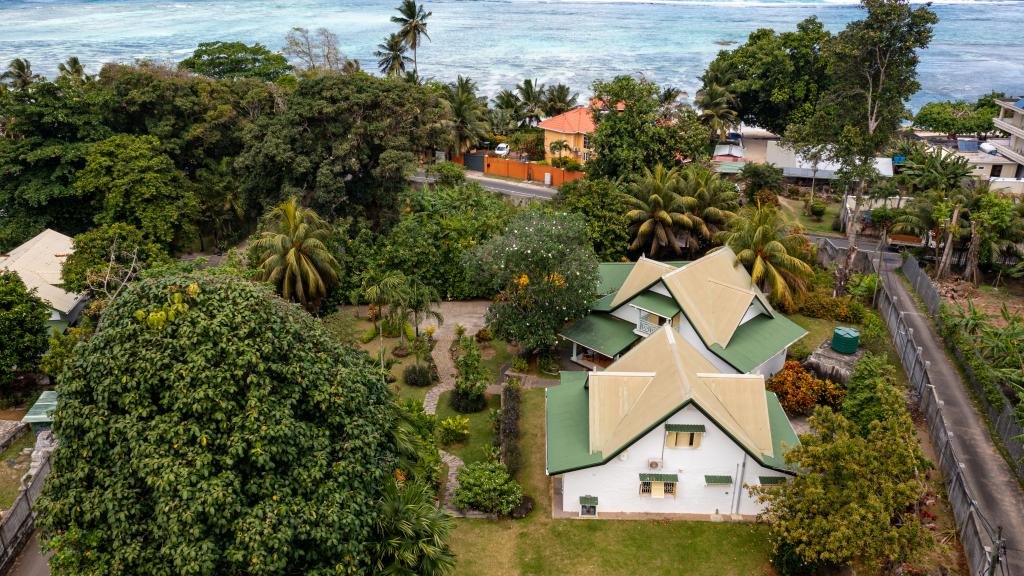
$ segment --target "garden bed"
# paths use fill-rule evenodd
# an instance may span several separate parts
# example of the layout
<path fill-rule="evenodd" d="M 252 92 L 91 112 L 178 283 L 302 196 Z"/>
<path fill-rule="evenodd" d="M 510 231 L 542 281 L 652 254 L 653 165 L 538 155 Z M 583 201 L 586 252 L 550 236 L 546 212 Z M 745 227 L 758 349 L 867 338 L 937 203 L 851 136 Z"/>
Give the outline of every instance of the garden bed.
<path fill-rule="evenodd" d="M 469 419 L 469 438 L 464 442 L 457 443 L 441 448 L 459 457 L 467 464 L 487 459 L 493 447 L 495 435 L 492 426 L 490 414 L 492 410 L 500 408 L 500 395 L 488 395 L 487 400 L 487 407 L 478 412 L 469 414 L 460 414 L 451 407 L 449 402 L 452 392 L 448 391 L 440 395 L 436 414 L 438 421 L 456 415 L 465 417 Z"/>

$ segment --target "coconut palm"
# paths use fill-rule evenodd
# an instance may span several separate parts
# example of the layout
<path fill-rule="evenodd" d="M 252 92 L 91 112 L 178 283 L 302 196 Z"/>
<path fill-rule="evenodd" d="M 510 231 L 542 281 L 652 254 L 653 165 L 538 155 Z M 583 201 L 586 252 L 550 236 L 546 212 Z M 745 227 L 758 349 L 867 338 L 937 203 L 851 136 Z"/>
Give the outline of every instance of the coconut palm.
<path fill-rule="evenodd" d="M 316 313 L 322 300 L 338 281 L 340 266 L 326 246 L 330 232 L 325 221 L 312 210 L 301 206 L 296 197 L 292 197 L 271 210 L 267 216 L 268 228 L 262 232 L 252 245 L 261 279 L 274 284 L 283 298 L 296 301 L 312 313 Z"/>
<path fill-rule="evenodd" d="M 514 130 L 518 127 L 519 121 L 513 117 L 509 110 L 498 108 L 488 108 L 486 111 L 486 118 L 489 133 L 496 135 L 505 135 Z"/>
<path fill-rule="evenodd" d="M 631 250 L 643 250 L 645 246 L 647 255 L 653 257 L 664 247 L 669 247 L 676 255 L 681 254 L 682 248 L 677 234 L 678 230 L 693 230 L 696 224 L 683 197 L 679 196 L 680 180 L 677 169 L 667 169 L 659 163 L 653 171 L 645 167 L 642 176 L 627 185 L 625 202 L 631 208 L 625 215 L 634 231 L 635 237 L 630 247 Z"/>
<path fill-rule="evenodd" d="M 556 140 L 551 142 L 549 146 L 550 152 L 560 157 L 565 150 L 569 150 L 570 148 L 568 141 L 564 140 Z"/>
<path fill-rule="evenodd" d="M 720 174 L 701 166 L 692 166 L 684 170 L 681 175 L 681 196 L 693 199 L 689 204 L 693 218 L 699 219 L 701 236 L 711 241 L 718 232 L 723 230 L 734 217 L 739 206 L 739 195 L 734 184 L 721 178 Z"/>
<path fill-rule="evenodd" d="M 418 68 L 417 51 L 423 37 L 430 40 L 427 30 L 427 21 L 433 12 L 426 12 L 422 5 L 418 5 L 414 0 L 404 0 L 397 10 L 400 16 L 391 16 L 391 22 L 401 25 L 398 33 L 403 39 L 407 47 L 413 50 L 413 57 L 414 71 L 418 74 Z"/>
<path fill-rule="evenodd" d="M 531 79 L 525 79 L 521 84 L 516 85 L 516 92 L 522 105 L 522 113 L 524 120 L 529 124 L 536 125 L 545 114 L 545 88 L 543 84 Z"/>
<path fill-rule="evenodd" d="M 518 95 L 513 91 L 508 89 L 503 89 L 497 94 L 493 100 L 495 109 L 506 111 L 515 122 L 517 126 L 522 124 L 524 120 L 523 114 L 524 106 L 522 101 Z"/>
<path fill-rule="evenodd" d="M 378 58 L 378 67 L 381 73 L 389 77 L 396 77 L 404 75 L 406 71 L 406 64 L 411 63 L 412 59 L 406 55 L 407 47 L 402 37 L 398 34 L 392 34 L 387 37 L 384 43 L 378 45 L 378 50 L 374 52 L 374 56 Z"/>
<path fill-rule="evenodd" d="M 74 83 L 79 84 L 93 80 L 91 76 L 86 74 L 84 67 L 77 56 L 71 56 L 63 63 L 59 64 L 58 69 L 60 77 L 68 80 Z"/>
<path fill-rule="evenodd" d="M 442 576 L 454 573 L 455 557 L 447 543 L 452 524 L 450 517 L 434 505 L 434 493 L 421 482 L 405 482 L 391 481 L 386 486 L 377 509 L 376 534 L 373 574 L 411 576 Z"/>
<path fill-rule="evenodd" d="M 567 85 L 561 84 L 557 84 L 547 88 L 544 94 L 544 113 L 548 116 L 554 116 L 569 111 L 577 106 L 578 93 L 573 93 Z"/>
<path fill-rule="evenodd" d="M 451 114 L 449 137 L 455 151 L 460 155 L 482 140 L 485 136 L 488 127 L 486 116 L 486 97 L 476 96 L 476 85 L 471 79 L 459 75 L 455 83 L 444 86 L 443 93 Z"/>
<path fill-rule="evenodd" d="M 724 246 L 731 248 L 736 255 L 736 260 L 750 272 L 753 282 L 766 292 L 773 303 L 787 310 L 792 310 L 798 297 L 807 290 L 808 282 L 813 276 L 813 270 L 803 259 L 809 252 L 807 239 L 798 228 L 792 228 L 772 205 L 758 205 L 745 207 L 731 223 L 728 230 L 719 233 L 718 238 Z"/>
<path fill-rule="evenodd" d="M 727 89 L 717 84 L 712 84 L 706 86 L 697 93 L 695 102 L 701 111 L 700 116 L 701 122 L 707 126 L 718 140 L 725 140 L 730 129 L 734 128 L 738 122 L 737 112 L 733 108 L 735 104 L 735 98 Z"/>
<path fill-rule="evenodd" d="M 961 226 L 968 223 L 962 221 L 963 212 L 965 207 L 976 201 L 978 187 L 961 185 L 945 192 L 943 199 L 952 206 L 952 213 L 945 226 L 946 230 L 945 243 L 942 254 L 937 267 L 936 274 L 936 279 L 942 279 L 950 273 L 955 240 L 961 233 Z"/>
<path fill-rule="evenodd" d="M 7 70 L 0 75 L 0 81 L 5 81 L 9 83 L 14 90 L 21 91 L 27 90 L 31 84 L 42 78 L 32 72 L 31 64 L 28 59 L 16 58 L 9 63 Z"/>
<path fill-rule="evenodd" d="M 408 297 L 408 282 L 406 277 L 402 272 L 395 270 L 383 270 L 379 268 L 374 268 L 369 270 L 363 275 L 361 285 L 364 297 L 368 303 L 377 307 L 377 313 L 374 318 L 374 325 L 379 338 L 379 359 L 383 376 L 385 370 L 384 359 L 383 328 L 380 321 L 386 317 L 393 318 L 395 311 L 401 307 Z"/>

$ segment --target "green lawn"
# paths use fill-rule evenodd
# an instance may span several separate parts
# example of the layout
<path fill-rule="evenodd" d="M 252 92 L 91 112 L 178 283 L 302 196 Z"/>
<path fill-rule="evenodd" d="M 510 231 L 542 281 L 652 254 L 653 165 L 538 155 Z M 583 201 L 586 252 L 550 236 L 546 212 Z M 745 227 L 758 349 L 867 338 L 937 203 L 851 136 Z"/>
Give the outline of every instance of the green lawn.
<path fill-rule="evenodd" d="M 490 410 L 500 408 L 500 397 L 496 395 L 488 396 L 488 406 L 479 412 L 471 414 L 459 414 L 449 405 L 451 391 L 440 394 L 436 416 L 439 421 L 457 414 L 468 418 L 470 435 L 467 441 L 445 447 L 445 450 L 463 459 L 467 464 L 487 459 L 494 440 L 494 434 L 491 423 L 490 416 Z"/>
<path fill-rule="evenodd" d="M 803 213 L 803 201 L 786 198 L 780 196 L 779 199 L 782 213 L 788 221 L 798 223 L 803 227 L 805 231 L 823 234 L 840 236 L 841 234 L 832 230 L 832 224 L 833 220 L 838 214 L 840 210 L 840 203 L 829 203 L 825 213 L 820 222 L 816 219 Z"/>
<path fill-rule="evenodd" d="M 482 359 L 482 364 L 493 376 L 494 382 L 498 382 L 501 375 L 501 368 L 510 363 L 516 355 L 510 348 L 509 344 L 500 340 L 491 340 L 491 341 L 479 343 Z"/>
<path fill-rule="evenodd" d="M 0 454 L 0 510 L 7 510 L 14 502 L 19 492 L 21 477 L 27 472 L 31 458 L 31 454 L 21 454 L 23 449 L 33 447 L 35 442 L 35 436 L 30 430 Z"/>
<path fill-rule="evenodd" d="M 824 341 L 832 337 L 834 329 L 839 326 L 848 326 L 861 330 L 861 325 L 809 317 L 793 313 L 789 318 L 807 330 L 808 334 L 797 343 L 805 346 L 811 352 Z M 874 347 L 874 352 L 885 353 L 888 357 L 888 361 L 895 366 L 900 367 L 901 363 L 887 331 L 886 330 L 880 344 Z M 904 386 L 910 385 L 903 370 L 899 369 L 893 374 L 898 384 Z M 864 347 L 865 343 L 862 335 L 861 346 Z"/>
<path fill-rule="evenodd" d="M 550 510 L 549 481 L 544 470 L 544 392 L 538 388 L 523 391 L 521 446 L 525 465 L 519 475 L 526 493 L 534 498 L 536 508 L 526 519 L 493 521 L 458 519 L 451 543 L 458 559 L 455 573 L 459 575 L 580 575 L 685 574 L 695 576 L 772 575 L 774 571 L 768 561 L 767 529 L 762 525 L 731 523 L 607 520 L 552 520 Z"/>

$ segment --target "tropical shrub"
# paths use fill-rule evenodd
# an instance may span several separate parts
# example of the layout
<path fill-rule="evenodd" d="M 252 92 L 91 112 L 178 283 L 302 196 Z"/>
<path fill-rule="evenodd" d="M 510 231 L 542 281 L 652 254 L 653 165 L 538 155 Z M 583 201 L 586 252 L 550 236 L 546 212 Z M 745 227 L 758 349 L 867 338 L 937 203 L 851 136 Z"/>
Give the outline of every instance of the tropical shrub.
<path fill-rule="evenodd" d="M 444 576 L 454 572 L 455 556 L 448 543 L 448 537 L 454 525 L 450 516 L 435 505 L 436 497 L 430 485 L 424 482 L 403 482 L 395 480 L 388 483 L 379 505 L 379 518 L 376 524 L 373 574 Z"/>
<path fill-rule="evenodd" d="M 365 344 L 371 342 L 377 337 L 378 333 L 377 326 L 373 325 L 366 330 L 359 338 L 360 342 Z"/>
<path fill-rule="evenodd" d="M 812 353 L 803 342 L 799 342 L 789 347 L 787 351 L 787 359 L 795 360 L 802 363 Z"/>
<path fill-rule="evenodd" d="M 558 209 L 582 215 L 585 219 L 588 239 L 600 261 L 619 261 L 626 257 L 630 241 L 629 222 L 625 216 L 628 208 L 617 182 L 607 179 L 597 179 L 588 177 L 564 183 L 552 200 L 552 204 Z"/>
<path fill-rule="evenodd" d="M 885 391 L 879 387 L 896 388 L 896 382 L 893 375 L 898 368 L 888 363 L 886 356 L 867 352 L 861 359 L 854 368 L 847 386 L 847 394 L 842 404 L 842 412 L 845 417 L 857 426 L 863 433 L 867 433 L 871 422 L 883 418 L 886 414 L 880 402 L 880 396 Z"/>
<path fill-rule="evenodd" d="M 374 527 L 379 517 L 377 505 L 399 462 L 394 430 L 399 411 L 366 354 L 340 346 L 307 313 L 275 296 L 268 286 L 213 272 L 162 276 L 133 283 L 107 308 L 94 336 L 76 346 L 61 376 L 61 400 L 54 415 L 54 433 L 62 440 L 52 459 L 53 470 L 39 502 L 39 523 L 54 554 L 51 566 L 66 574 L 151 574 L 168 570 L 199 574 L 260 574 L 344 572 L 366 573 L 373 562 Z"/>
<path fill-rule="evenodd" d="M 421 365 L 413 364 L 405 368 L 403 375 L 403 379 L 406 385 L 417 387 L 426 387 L 431 385 L 433 381 L 431 366 L 425 365 Z"/>
<path fill-rule="evenodd" d="M 575 159 L 570 157 L 557 157 L 550 160 L 551 166 L 563 169 L 569 171 L 577 172 L 583 170 L 583 165 Z"/>
<path fill-rule="evenodd" d="M 467 440 L 469 437 L 469 419 L 465 417 L 456 415 L 444 419 L 440 421 L 438 428 L 439 439 L 442 445 L 446 446 Z"/>
<path fill-rule="evenodd" d="M 523 373 L 527 372 L 529 369 L 529 361 L 525 358 L 516 356 L 511 362 L 511 369 L 516 372 Z"/>
<path fill-rule="evenodd" d="M 450 397 L 450 403 L 453 409 L 461 413 L 473 413 L 482 410 L 486 405 L 485 391 L 488 384 L 488 374 L 481 362 L 479 347 L 473 338 L 463 337 L 460 341 L 461 354 L 456 360 L 457 377 L 454 389 Z"/>
<path fill-rule="evenodd" d="M 825 214 L 827 210 L 827 203 L 819 201 L 815 201 L 811 203 L 810 210 L 812 216 L 818 221 L 822 221 Z"/>
<path fill-rule="evenodd" d="M 449 186 L 461 184 L 465 182 L 465 171 L 463 166 L 449 161 L 444 161 L 427 166 L 427 173 L 437 178 L 437 183 L 441 185 Z"/>
<path fill-rule="evenodd" d="M 872 274 L 854 273 L 848 281 L 847 286 L 847 290 L 850 295 L 864 302 L 870 302 L 874 294 L 878 280 L 877 274 Z"/>
<path fill-rule="evenodd" d="M 490 329 L 486 327 L 479 329 L 475 337 L 478 342 L 488 342 L 494 338 Z"/>
<path fill-rule="evenodd" d="M 859 324 L 863 321 L 865 313 L 865 307 L 848 296 L 840 297 L 834 297 L 830 294 L 822 291 L 816 291 L 806 294 L 798 311 L 805 316 Z"/>
<path fill-rule="evenodd" d="M 505 466 L 501 463 L 480 461 L 464 466 L 458 473 L 459 485 L 455 492 L 454 499 L 455 506 L 461 509 L 470 509 L 502 515 L 509 515 L 521 502 L 523 498 L 522 488 L 511 476 Z"/>
<path fill-rule="evenodd" d="M 48 333 L 47 322 L 49 315 L 47 308 L 43 301 L 27 288 L 17 273 L 0 270 L 0 331 L 2 342 L 0 349 L 0 393 L 6 394 L 16 372 L 30 372 L 38 365 L 42 355 L 46 350 Z"/>
<path fill-rule="evenodd" d="M 798 362 L 790 360 L 785 362 L 784 368 L 769 379 L 766 385 L 767 389 L 776 393 L 783 408 L 789 414 L 808 415 L 818 405 L 836 407 L 841 404 L 845 395 L 843 388 L 830 381 L 817 379 Z"/>
<path fill-rule="evenodd" d="M 754 202 L 762 206 L 779 206 L 780 204 L 778 194 L 771 190 L 767 189 L 760 189 L 754 195 Z"/>
<path fill-rule="evenodd" d="M 502 407 L 499 412 L 498 423 L 498 428 L 495 440 L 499 448 L 500 460 L 506 467 L 509 473 L 514 475 L 518 471 L 521 464 L 521 456 L 519 446 L 519 421 L 521 410 L 520 404 L 521 400 L 521 386 L 518 379 L 511 378 L 502 387 Z"/>

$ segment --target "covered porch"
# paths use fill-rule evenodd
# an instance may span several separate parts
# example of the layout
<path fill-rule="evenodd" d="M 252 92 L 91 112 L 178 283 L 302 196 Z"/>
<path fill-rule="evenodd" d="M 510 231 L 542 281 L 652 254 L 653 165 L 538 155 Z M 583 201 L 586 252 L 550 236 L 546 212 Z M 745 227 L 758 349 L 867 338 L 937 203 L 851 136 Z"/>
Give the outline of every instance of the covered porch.
<path fill-rule="evenodd" d="M 559 335 L 572 343 L 571 359 L 575 363 L 589 370 L 603 370 L 642 337 L 635 332 L 636 324 L 604 314 L 589 314 L 566 329 Z"/>

